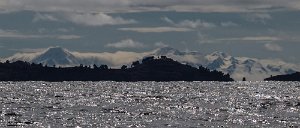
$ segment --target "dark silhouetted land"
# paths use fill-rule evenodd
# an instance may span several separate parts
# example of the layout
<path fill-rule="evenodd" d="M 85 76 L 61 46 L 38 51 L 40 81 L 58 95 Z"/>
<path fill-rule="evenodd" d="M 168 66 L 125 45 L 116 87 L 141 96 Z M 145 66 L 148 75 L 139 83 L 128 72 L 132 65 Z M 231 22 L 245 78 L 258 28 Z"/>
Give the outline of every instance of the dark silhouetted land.
<path fill-rule="evenodd" d="M 300 72 L 296 72 L 296 73 L 285 75 L 272 76 L 268 78 L 264 79 L 267 81 L 300 81 Z"/>
<path fill-rule="evenodd" d="M 51 67 L 40 64 L 31 64 L 23 61 L 0 63 L 0 80 L 3 81 L 234 81 L 227 73 L 226 75 L 221 72 L 217 71 L 210 71 L 209 69 L 202 67 L 196 68 L 188 65 L 182 64 L 169 58 L 163 56 L 159 59 L 154 59 L 154 57 L 148 57 L 142 60 L 142 62 L 137 61 L 132 63 L 131 67 L 123 66 L 119 69 L 111 69 L 106 65 L 97 66 L 95 65 L 91 67 L 82 65 L 75 67 L 67 67 L 63 68 L 52 66 Z"/>

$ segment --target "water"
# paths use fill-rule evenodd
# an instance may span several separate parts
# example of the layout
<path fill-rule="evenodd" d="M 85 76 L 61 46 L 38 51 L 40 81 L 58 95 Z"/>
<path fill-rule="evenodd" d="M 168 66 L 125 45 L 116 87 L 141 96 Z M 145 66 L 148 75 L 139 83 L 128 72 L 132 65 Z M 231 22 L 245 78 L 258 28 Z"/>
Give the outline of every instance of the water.
<path fill-rule="evenodd" d="M 234 82 L 230 83 L 210 82 L 172 82 L 168 83 L 146 82 L 129 83 L 105 82 L 66 82 L 58 83 L 36 82 L 0 82 L 0 127 L 43 127 L 47 128 L 70 127 L 82 128 L 89 127 L 177 127 L 185 128 L 191 127 L 295 127 L 300 126 L 300 83 L 296 82 Z"/>

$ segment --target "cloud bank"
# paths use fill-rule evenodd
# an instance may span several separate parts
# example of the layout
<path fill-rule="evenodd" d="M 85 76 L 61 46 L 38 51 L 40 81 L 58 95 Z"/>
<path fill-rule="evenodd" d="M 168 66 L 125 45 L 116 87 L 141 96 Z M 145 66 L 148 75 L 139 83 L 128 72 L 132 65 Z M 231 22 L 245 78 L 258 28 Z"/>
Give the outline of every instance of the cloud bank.
<path fill-rule="evenodd" d="M 95 26 L 112 25 L 130 24 L 136 23 L 136 21 L 131 19 L 129 20 L 124 19 L 120 17 L 113 17 L 103 13 L 99 13 L 95 14 L 88 13 L 80 14 L 76 13 L 72 13 L 68 15 L 66 15 L 68 20 L 74 23 L 79 24 L 90 26 Z"/>
<path fill-rule="evenodd" d="M 172 20 L 167 17 L 163 17 L 162 20 L 172 25 L 180 28 L 184 28 L 188 29 L 188 28 L 192 29 L 201 28 L 212 28 L 218 26 L 213 23 L 206 22 L 199 19 L 195 20 L 184 20 L 177 23 L 176 23 Z"/>
<path fill-rule="evenodd" d="M 193 31 L 192 29 L 179 27 L 135 27 L 131 28 L 120 28 L 117 30 L 126 31 L 131 31 L 143 33 L 157 33 L 172 32 L 184 32 Z"/>
<path fill-rule="evenodd" d="M 259 12 L 277 10 L 300 10 L 300 0 L 83 0 L 20 0 L 0 0 L 0 10 L 9 10 L 14 11 L 23 10 L 46 11 L 61 11 L 94 12 L 125 12 L 148 11 L 162 11 L 199 12 Z"/>
<path fill-rule="evenodd" d="M 27 34 L 21 33 L 15 30 L 4 30 L 0 29 L 0 38 L 8 38 L 25 39 L 32 39 L 49 38 L 56 39 L 65 40 L 80 39 L 81 37 L 82 36 L 76 35 L 47 35 L 31 34 Z"/>
<path fill-rule="evenodd" d="M 282 51 L 282 47 L 276 44 L 274 44 L 268 43 L 264 45 L 265 49 L 271 51 L 278 52 Z"/>
<path fill-rule="evenodd" d="M 124 39 L 126 40 L 122 40 L 119 42 L 106 44 L 106 47 L 119 48 L 141 48 L 146 46 L 142 43 L 135 41 L 131 39 Z"/>
<path fill-rule="evenodd" d="M 33 22 L 42 21 L 68 21 L 76 24 L 88 26 L 99 26 L 110 25 L 114 25 L 133 24 L 138 22 L 132 19 L 124 19 L 121 17 L 113 17 L 107 14 L 99 12 L 97 13 L 82 13 L 70 12 L 66 12 L 68 13 L 57 14 L 39 13 L 36 14 L 33 19 Z"/>

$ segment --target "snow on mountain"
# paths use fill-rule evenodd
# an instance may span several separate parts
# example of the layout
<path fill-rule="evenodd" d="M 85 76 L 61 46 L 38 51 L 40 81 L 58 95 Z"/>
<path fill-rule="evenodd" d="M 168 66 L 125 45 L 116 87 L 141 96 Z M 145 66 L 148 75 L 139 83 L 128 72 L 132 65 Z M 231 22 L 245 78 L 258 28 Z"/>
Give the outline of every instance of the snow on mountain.
<path fill-rule="evenodd" d="M 20 60 L 29 62 L 40 63 L 47 65 L 49 65 L 70 66 L 79 64 L 78 60 L 77 59 L 72 53 L 67 50 L 60 47 L 51 47 L 43 51 L 34 53 L 18 53 L 10 57 L 5 59 L 5 60 L 14 61 Z"/>
<path fill-rule="evenodd" d="M 53 48 L 48 48 L 46 51 L 32 59 L 31 61 L 45 64 L 50 65 L 77 65 L 79 64 L 79 60 L 71 53 L 67 50 L 60 47 L 51 47 Z"/>
<path fill-rule="evenodd" d="M 40 63 L 51 66 L 51 65 L 62 66 L 77 66 L 81 64 L 86 65 L 91 65 L 95 64 L 98 65 L 105 64 L 111 67 L 118 68 L 123 65 L 129 65 L 136 60 L 140 60 L 146 56 L 166 56 L 178 61 L 184 63 L 197 67 L 202 66 L 206 67 L 212 70 L 218 70 L 230 74 L 233 79 L 237 80 L 242 80 L 243 76 L 248 80 L 256 81 L 257 80 L 262 80 L 272 75 L 276 75 L 287 74 L 292 73 L 296 71 L 300 71 L 299 66 L 278 60 L 268 60 L 244 57 L 234 57 L 226 53 L 220 52 L 214 52 L 210 54 L 206 55 L 196 51 L 180 51 L 176 49 L 169 47 L 160 48 L 149 52 L 138 53 L 134 52 L 129 52 L 121 51 L 113 53 L 103 52 L 105 53 L 84 53 L 69 51 L 60 47 L 52 47 L 40 52 L 34 53 L 18 53 L 11 57 L 2 60 L 4 61 L 6 60 L 15 61 L 20 60 L 29 62 Z"/>
<path fill-rule="evenodd" d="M 36 63 L 41 63 L 45 65 L 51 66 L 54 65 L 63 67 L 78 66 L 81 64 L 86 65 L 94 65 L 92 64 L 100 65 L 104 64 L 113 67 L 119 67 L 123 65 L 124 64 L 128 64 L 136 60 L 142 59 L 142 58 L 150 53 L 144 53 L 140 54 L 132 52 L 125 52 L 121 51 L 113 53 L 83 53 L 70 51 L 66 49 L 59 47 L 52 47 L 48 48 L 43 51 L 34 53 L 18 53 L 10 57 L 1 60 L 4 61 L 8 60 L 13 62 L 18 60 Z"/>
<path fill-rule="evenodd" d="M 242 80 L 244 76 L 248 80 L 254 81 L 258 80 L 262 80 L 273 75 L 289 74 L 300 70 L 300 66 L 293 64 L 287 63 L 280 60 L 274 60 L 260 59 L 244 57 L 234 57 L 226 53 L 222 52 L 214 52 L 210 54 L 206 55 L 202 54 L 198 52 L 181 52 L 175 49 L 169 48 L 158 49 L 153 55 L 162 55 L 167 56 L 181 62 L 189 64 L 193 66 L 203 66 L 208 68 L 212 70 L 217 70 L 226 73 L 230 74 L 233 79 L 238 80 Z"/>
<path fill-rule="evenodd" d="M 299 66 L 297 66 L 293 64 L 289 64 L 285 62 L 278 60 L 266 60 L 253 58 L 243 57 L 233 57 L 228 55 L 224 57 L 223 55 L 218 55 L 218 57 L 213 56 L 215 55 L 210 54 L 205 57 L 211 59 L 208 63 L 203 65 L 205 66 L 212 70 L 217 70 L 221 71 L 225 73 L 229 73 L 234 80 L 242 80 L 243 77 L 246 77 L 248 81 L 249 80 L 255 81 L 256 80 L 264 80 L 262 79 L 272 76 L 270 75 L 289 74 L 300 70 Z M 212 59 L 211 60 L 212 56 L 216 57 Z"/>

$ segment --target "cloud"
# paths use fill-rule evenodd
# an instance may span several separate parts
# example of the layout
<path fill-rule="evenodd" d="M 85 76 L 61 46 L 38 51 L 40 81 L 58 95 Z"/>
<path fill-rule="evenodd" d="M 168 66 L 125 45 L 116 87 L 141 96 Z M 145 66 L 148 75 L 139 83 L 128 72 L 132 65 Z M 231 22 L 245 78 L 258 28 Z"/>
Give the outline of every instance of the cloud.
<path fill-rule="evenodd" d="M 233 22 L 229 21 L 227 22 L 221 22 L 221 26 L 224 27 L 234 27 L 239 26 L 239 25 Z"/>
<path fill-rule="evenodd" d="M 82 13 L 84 14 L 78 13 L 70 13 L 66 15 L 67 19 L 68 20 L 74 23 L 79 24 L 90 26 L 95 26 L 112 25 L 130 24 L 136 23 L 136 21 L 132 19 L 127 20 L 120 17 L 113 17 L 108 15 L 104 13 L 90 14 L 92 13 Z"/>
<path fill-rule="evenodd" d="M 44 14 L 38 13 L 34 15 L 33 22 L 42 21 L 58 21 L 60 20 L 55 17 L 55 16 L 48 14 Z"/>
<path fill-rule="evenodd" d="M 300 0 L 183 0 L 120 0 L 58 0 L 0 0 L 0 10 L 12 10 L 10 11 L 19 10 L 47 11 L 67 11 L 71 12 L 75 11 L 80 12 L 125 12 L 148 11 L 167 11 L 190 12 L 254 12 L 271 11 L 277 8 L 281 9 L 296 10 L 300 10 Z"/>
<path fill-rule="evenodd" d="M 37 49 L 27 48 L 23 48 L 21 49 L 10 49 L 8 50 L 17 51 L 23 53 L 33 53 L 42 52 L 47 49 L 43 48 Z"/>
<path fill-rule="evenodd" d="M 0 38 L 18 38 L 22 39 L 35 38 L 45 38 L 49 36 L 43 35 L 36 35 L 26 34 L 18 33 L 17 31 L 13 30 L 4 30 L 0 29 Z"/>
<path fill-rule="evenodd" d="M 175 25 L 177 26 L 191 28 L 211 28 L 216 27 L 216 25 L 212 23 L 207 22 L 199 20 L 191 21 L 193 20 L 186 20 L 182 21 Z"/>
<path fill-rule="evenodd" d="M 282 47 L 276 44 L 270 43 L 268 43 L 264 45 L 265 49 L 266 49 L 270 51 L 278 52 L 282 51 Z"/>
<path fill-rule="evenodd" d="M 131 31 L 143 33 L 156 33 L 171 32 L 184 32 L 193 31 L 193 30 L 188 28 L 174 27 L 137 27 L 135 28 L 120 28 L 117 30 L 126 31 Z"/>
<path fill-rule="evenodd" d="M 145 45 L 139 42 L 134 41 L 131 39 L 127 39 L 123 40 L 119 42 L 106 44 L 106 47 L 119 48 L 140 48 L 145 47 Z"/>
<path fill-rule="evenodd" d="M 48 38 L 61 39 L 63 40 L 78 39 L 82 37 L 78 35 L 46 35 L 30 34 L 26 34 L 18 32 L 14 30 L 4 30 L 0 29 L 0 38 L 6 38 L 23 39 L 31 39 Z"/>
<path fill-rule="evenodd" d="M 253 22 L 259 22 L 264 23 L 268 20 L 271 20 L 272 18 L 272 16 L 270 14 L 266 13 L 250 13 L 243 16 L 246 20 Z"/>
<path fill-rule="evenodd" d="M 97 26 L 112 25 L 131 24 L 136 23 L 138 22 L 132 19 L 124 19 L 120 17 L 113 17 L 104 13 L 82 13 L 70 12 L 66 12 L 68 13 L 54 14 L 42 13 L 38 13 L 34 16 L 33 21 L 33 22 L 42 21 L 40 20 L 47 21 L 61 21 L 63 20 L 72 22 L 76 24 L 79 24 L 89 26 Z"/>
<path fill-rule="evenodd" d="M 241 37 L 223 38 L 210 38 L 206 35 L 201 34 L 203 33 L 198 33 L 198 37 L 200 45 L 201 44 L 210 44 L 227 43 L 275 43 L 279 41 L 285 40 L 286 41 L 288 40 L 291 41 L 295 39 L 290 39 L 290 37 L 274 36 L 251 36 Z"/>
<path fill-rule="evenodd" d="M 55 37 L 58 39 L 67 40 L 80 39 L 81 37 L 82 36 L 74 35 L 62 35 Z"/>
<path fill-rule="evenodd" d="M 199 19 L 195 20 L 185 20 L 181 21 L 178 23 L 176 23 L 172 20 L 167 17 L 163 17 L 162 20 L 166 21 L 166 22 L 171 24 L 177 27 L 184 28 L 189 28 L 193 29 L 198 28 L 212 28 L 217 26 L 213 23 L 206 22 Z"/>
<path fill-rule="evenodd" d="M 162 42 L 157 42 L 153 45 L 156 47 L 167 47 L 170 46 Z"/>
<path fill-rule="evenodd" d="M 278 41 L 282 40 L 282 39 L 278 37 L 268 36 L 257 36 L 255 37 L 245 37 L 231 38 L 217 39 L 220 41 L 268 41 L 272 42 L 274 41 Z"/>

